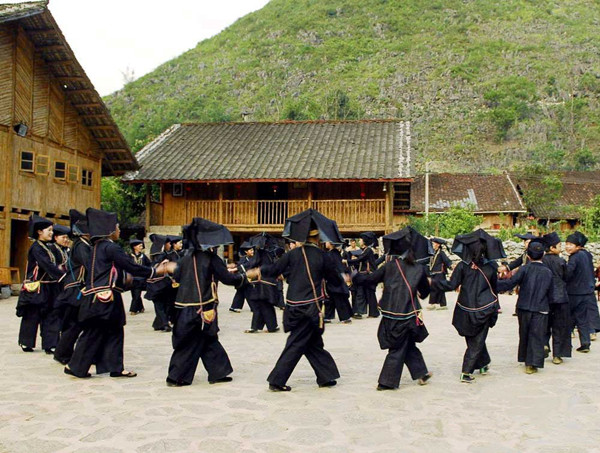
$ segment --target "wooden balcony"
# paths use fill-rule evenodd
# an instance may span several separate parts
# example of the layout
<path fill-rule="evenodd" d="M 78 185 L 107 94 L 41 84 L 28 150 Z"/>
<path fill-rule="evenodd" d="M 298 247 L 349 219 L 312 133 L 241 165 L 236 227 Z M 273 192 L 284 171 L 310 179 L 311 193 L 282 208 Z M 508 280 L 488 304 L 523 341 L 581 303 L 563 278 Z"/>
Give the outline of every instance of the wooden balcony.
<path fill-rule="evenodd" d="M 341 231 L 345 231 L 386 230 L 386 199 L 350 199 L 348 200 L 228 200 L 216 201 L 185 201 L 185 208 L 186 223 L 190 222 L 193 217 L 202 217 L 223 224 L 233 231 L 281 231 L 286 218 L 296 214 L 311 207 L 337 222 Z"/>

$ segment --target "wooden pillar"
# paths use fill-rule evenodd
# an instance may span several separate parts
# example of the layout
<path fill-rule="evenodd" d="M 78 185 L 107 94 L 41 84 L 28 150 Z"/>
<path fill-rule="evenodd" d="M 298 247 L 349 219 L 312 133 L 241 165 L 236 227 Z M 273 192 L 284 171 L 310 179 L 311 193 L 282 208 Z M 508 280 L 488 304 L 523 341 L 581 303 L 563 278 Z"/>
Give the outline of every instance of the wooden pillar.
<path fill-rule="evenodd" d="M 223 185 L 219 183 L 218 190 L 219 209 L 218 218 L 218 223 L 223 223 Z"/>
<path fill-rule="evenodd" d="M 312 183 L 310 182 L 307 183 L 308 193 L 308 208 L 311 208 L 312 206 L 313 194 L 313 190 Z"/>
<path fill-rule="evenodd" d="M 392 233 L 393 228 L 393 201 L 394 195 L 393 191 L 394 187 L 393 182 L 387 182 L 386 180 L 385 184 L 386 188 L 385 205 L 385 230 L 386 234 Z"/>
<path fill-rule="evenodd" d="M 151 220 L 151 188 L 150 184 L 145 184 L 145 188 L 146 192 L 145 197 L 146 211 L 145 226 L 146 234 L 148 234 L 150 228 Z"/>

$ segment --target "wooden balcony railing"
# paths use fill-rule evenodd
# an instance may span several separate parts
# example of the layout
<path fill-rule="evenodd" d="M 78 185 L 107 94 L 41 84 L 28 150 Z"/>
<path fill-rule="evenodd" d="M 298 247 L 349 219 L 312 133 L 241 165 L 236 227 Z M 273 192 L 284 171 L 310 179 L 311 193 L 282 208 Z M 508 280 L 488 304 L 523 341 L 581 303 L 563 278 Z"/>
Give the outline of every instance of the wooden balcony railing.
<path fill-rule="evenodd" d="M 360 229 L 384 229 L 386 220 L 385 211 L 385 199 L 371 199 L 359 200 L 353 199 L 351 200 L 314 200 L 310 202 L 306 200 L 234 200 L 212 201 L 186 201 L 186 218 L 189 223 L 193 217 L 202 217 L 215 222 L 221 223 L 232 229 L 260 227 L 283 227 L 286 218 L 312 207 L 328 217 L 336 221 L 341 229 L 355 228 Z"/>

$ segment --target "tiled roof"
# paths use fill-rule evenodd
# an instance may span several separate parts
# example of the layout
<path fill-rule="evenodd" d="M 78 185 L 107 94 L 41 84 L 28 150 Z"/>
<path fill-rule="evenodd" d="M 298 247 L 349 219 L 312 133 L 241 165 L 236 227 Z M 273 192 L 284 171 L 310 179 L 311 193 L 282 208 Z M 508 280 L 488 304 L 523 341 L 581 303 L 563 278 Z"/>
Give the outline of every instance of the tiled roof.
<path fill-rule="evenodd" d="M 429 212 L 443 212 L 455 205 L 464 206 L 473 205 L 475 213 L 511 212 L 509 213 L 527 212 L 516 189 L 508 175 L 460 174 L 453 174 L 443 173 L 441 174 L 430 174 L 429 181 Z M 418 175 L 411 186 L 411 210 L 418 212 L 425 212 L 425 175 Z"/>
<path fill-rule="evenodd" d="M 125 181 L 145 182 L 158 181 L 202 181 L 267 180 L 405 180 L 412 177 L 412 167 L 410 137 L 410 123 L 396 120 L 365 120 L 361 121 L 322 121 L 259 123 L 214 123 L 174 125 L 136 155 L 141 167 L 139 171 L 124 176 Z"/>
<path fill-rule="evenodd" d="M 0 23 L 2 22 L 20 19 L 35 14 L 41 13 L 46 9 L 48 2 L 47 0 L 43 1 L 39 1 L 8 4 L 0 4 Z"/>
<path fill-rule="evenodd" d="M 579 219 L 582 215 L 577 207 L 590 207 L 595 197 L 600 195 L 600 171 L 591 171 L 587 172 L 565 172 L 561 174 L 561 180 L 563 184 L 562 190 L 559 199 L 549 204 L 536 204 L 529 207 L 534 216 L 541 219 L 549 219 L 553 220 L 562 219 Z M 521 175 L 513 175 L 513 179 L 522 193 L 526 194 L 528 189 L 533 185 L 538 183 L 539 180 Z"/>
<path fill-rule="evenodd" d="M 65 97 L 75 109 L 90 133 L 102 155 L 102 175 L 107 176 L 118 176 L 138 168 L 137 163 L 125 139 L 111 116 L 109 111 L 79 63 L 48 8 L 48 1 L 31 2 L 0 5 L 0 23 L 17 22 L 25 31 L 48 66 L 54 78 L 60 81 Z"/>

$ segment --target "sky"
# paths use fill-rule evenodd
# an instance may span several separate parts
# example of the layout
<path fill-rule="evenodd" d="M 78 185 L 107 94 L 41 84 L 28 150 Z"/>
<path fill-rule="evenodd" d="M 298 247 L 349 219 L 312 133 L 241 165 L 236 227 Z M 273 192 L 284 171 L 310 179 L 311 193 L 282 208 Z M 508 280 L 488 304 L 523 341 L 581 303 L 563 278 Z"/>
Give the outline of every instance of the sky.
<path fill-rule="evenodd" d="M 125 74 L 133 72 L 135 78 L 140 77 L 167 61 L 194 47 L 201 41 L 217 34 L 241 17 L 266 5 L 269 0 L 57 0 L 50 0 L 49 8 L 79 62 L 101 96 L 108 95 L 124 86 Z M 0 3 L 22 3 L 14 0 L 0 0 Z"/>

